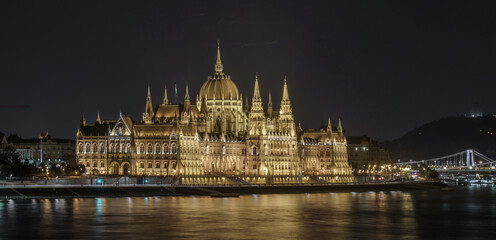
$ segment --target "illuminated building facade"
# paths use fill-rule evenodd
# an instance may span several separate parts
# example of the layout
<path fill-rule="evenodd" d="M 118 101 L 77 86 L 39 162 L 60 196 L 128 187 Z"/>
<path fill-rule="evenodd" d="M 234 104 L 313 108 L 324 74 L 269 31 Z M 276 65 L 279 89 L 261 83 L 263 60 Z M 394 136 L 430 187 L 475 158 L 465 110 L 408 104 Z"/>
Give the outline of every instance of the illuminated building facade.
<path fill-rule="evenodd" d="M 214 74 L 210 76 L 201 88 L 195 102 L 191 101 L 187 84 L 183 104 L 170 104 L 165 88 L 163 101 L 154 108 L 149 87 L 142 119 L 139 123 L 133 121 L 131 117 L 122 115 L 115 121 L 101 121 L 99 114 L 94 124 L 87 124 L 83 114 L 77 134 L 76 150 L 79 163 L 85 165 L 88 172 L 92 174 L 123 175 L 170 176 L 181 179 L 182 183 L 296 183 L 319 182 L 353 182 L 352 170 L 348 164 L 346 142 L 340 122 L 338 127 L 333 129 L 329 121 L 327 129 L 319 132 L 305 131 L 295 125 L 286 79 L 283 84 L 283 93 L 279 111 L 274 111 L 270 92 L 266 111 L 264 108 L 256 75 L 250 108 L 247 98 L 243 104 L 243 98 L 234 82 L 224 72 L 218 47 Z"/>

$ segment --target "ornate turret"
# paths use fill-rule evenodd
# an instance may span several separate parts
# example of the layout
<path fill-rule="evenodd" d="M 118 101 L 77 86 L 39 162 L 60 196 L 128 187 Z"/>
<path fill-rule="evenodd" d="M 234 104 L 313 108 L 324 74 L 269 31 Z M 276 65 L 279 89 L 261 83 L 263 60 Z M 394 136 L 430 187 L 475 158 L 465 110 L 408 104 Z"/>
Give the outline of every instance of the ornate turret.
<path fill-rule="evenodd" d="M 97 116 L 96 123 L 101 124 L 101 121 L 100 114 L 98 111 Z"/>
<path fill-rule="evenodd" d="M 281 102 L 281 104 L 278 121 L 279 127 L 278 126 L 279 131 L 284 132 L 289 132 L 293 135 L 295 135 L 295 132 L 294 117 L 292 113 L 292 109 L 290 101 L 287 86 L 286 76 L 284 80 L 283 94 Z"/>
<path fill-rule="evenodd" d="M 250 119 L 263 119 L 264 117 L 264 113 L 263 109 L 262 100 L 260 93 L 258 80 L 258 76 L 256 75 L 255 81 L 254 92 L 252 100 L 252 104 L 250 114 Z"/>

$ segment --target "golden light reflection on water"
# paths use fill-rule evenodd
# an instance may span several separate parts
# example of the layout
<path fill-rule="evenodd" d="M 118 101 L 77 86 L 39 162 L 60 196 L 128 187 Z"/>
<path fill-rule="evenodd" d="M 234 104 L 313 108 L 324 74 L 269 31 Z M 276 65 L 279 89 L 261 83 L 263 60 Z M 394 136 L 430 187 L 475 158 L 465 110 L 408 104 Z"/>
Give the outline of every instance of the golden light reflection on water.
<path fill-rule="evenodd" d="M 414 239 L 423 238 L 422 231 L 433 224 L 428 221 L 439 221 L 439 216 L 459 208 L 457 214 L 472 216 L 470 211 L 475 209 L 478 214 L 489 214 L 483 223 L 487 225 L 496 224 L 496 220 L 487 222 L 487 219 L 496 219 L 496 206 L 491 205 L 483 213 L 480 198 L 468 199 L 464 206 L 460 196 L 443 194 L 439 192 L 392 192 L 321 193 L 304 194 L 243 195 L 238 198 L 183 197 L 114 198 L 37 200 L 19 201 L 0 201 L 0 233 L 11 234 L 0 237 L 20 238 L 55 238 L 64 239 L 73 237 L 82 238 L 116 238 L 227 239 L 382 239 Z M 31 232 L 18 231 L 25 224 L 30 226 Z M 489 198 L 488 203 L 496 203 Z M 469 219 L 471 224 L 476 220 Z"/>

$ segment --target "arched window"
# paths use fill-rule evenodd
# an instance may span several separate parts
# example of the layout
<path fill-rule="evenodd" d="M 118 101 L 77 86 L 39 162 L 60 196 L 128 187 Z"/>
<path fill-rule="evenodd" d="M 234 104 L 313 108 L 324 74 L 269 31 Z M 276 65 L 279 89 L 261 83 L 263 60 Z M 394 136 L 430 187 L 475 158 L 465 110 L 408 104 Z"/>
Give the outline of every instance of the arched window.
<path fill-rule="evenodd" d="M 163 146 L 163 153 L 166 154 L 168 153 L 169 149 L 168 150 L 168 145 L 166 142 Z"/>
<path fill-rule="evenodd" d="M 176 144 L 174 143 L 172 144 L 171 145 L 172 154 L 176 154 L 177 149 L 176 148 Z"/>
<path fill-rule="evenodd" d="M 158 142 L 155 147 L 155 152 L 156 154 L 160 154 L 161 152 L 160 145 Z"/>
<path fill-rule="evenodd" d="M 95 142 L 93 145 L 93 153 L 97 153 L 98 152 L 97 145 Z"/>
<path fill-rule="evenodd" d="M 252 155 L 257 155 L 257 150 L 255 146 L 252 148 Z"/>
<path fill-rule="evenodd" d="M 125 150 L 126 153 L 130 152 L 130 150 L 131 146 L 129 142 L 128 144 L 127 142 Z"/>
<path fill-rule="evenodd" d="M 149 143 L 148 145 L 148 149 L 147 153 L 150 154 L 154 153 L 153 152 L 153 149 L 152 144 Z"/>
<path fill-rule="evenodd" d="M 140 145 L 139 151 L 140 149 L 139 153 L 141 154 L 145 154 L 145 148 L 143 143 L 141 144 Z"/>
<path fill-rule="evenodd" d="M 120 144 L 116 143 L 114 145 L 114 152 L 117 153 L 119 149 L 119 145 Z"/>
<path fill-rule="evenodd" d="M 88 142 L 86 145 L 85 151 L 86 153 L 90 153 L 90 145 Z"/>
<path fill-rule="evenodd" d="M 101 143 L 100 146 L 100 153 L 105 153 L 105 148 L 103 143 Z"/>
<path fill-rule="evenodd" d="M 113 148 L 113 143 L 110 143 L 109 146 L 109 152 L 112 152 Z"/>
<path fill-rule="evenodd" d="M 83 152 L 83 144 L 79 144 L 78 152 L 81 153 Z"/>

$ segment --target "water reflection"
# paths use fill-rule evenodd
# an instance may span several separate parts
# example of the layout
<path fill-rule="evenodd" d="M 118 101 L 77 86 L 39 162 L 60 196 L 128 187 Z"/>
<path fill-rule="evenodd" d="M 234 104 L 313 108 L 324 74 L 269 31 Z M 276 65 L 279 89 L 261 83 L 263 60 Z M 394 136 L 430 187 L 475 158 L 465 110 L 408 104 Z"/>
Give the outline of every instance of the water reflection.
<path fill-rule="evenodd" d="M 462 237 L 469 238 L 485 237 L 495 233 L 493 227 L 496 223 L 496 190 L 492 187 L 464 187 L 450 193 L 434 191 L 402 192 L 398 191 L 384 192 L 370 192 L 269 195 L 243 195 L 237 198 L 180 197 L 119 198 L 32 200 L 0 200 L 0 238 L 118 238 L 123 238 L 224 239 L 359 239 L 369 238 L 390 239 L 394 238 L 411 239 Z"/>

